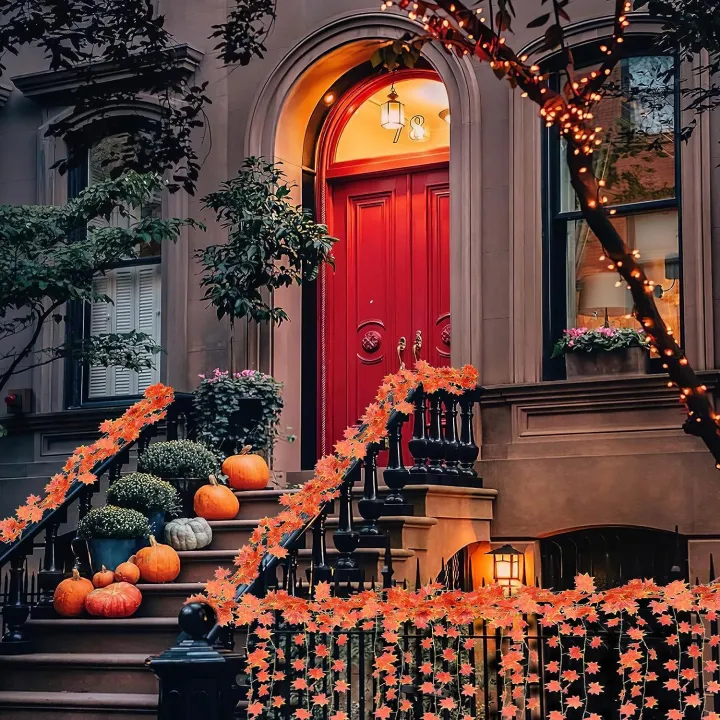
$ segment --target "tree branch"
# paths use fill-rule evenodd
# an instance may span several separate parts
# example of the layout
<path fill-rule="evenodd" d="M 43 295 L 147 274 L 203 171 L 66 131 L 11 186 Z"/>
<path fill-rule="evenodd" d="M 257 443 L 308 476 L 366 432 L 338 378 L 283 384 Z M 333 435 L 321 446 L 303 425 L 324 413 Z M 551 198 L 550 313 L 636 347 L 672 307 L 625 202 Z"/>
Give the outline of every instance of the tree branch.
<path fill-rule="evenodd" d="M 458 0 L 436 0 L 446 17 L 435 15 L 424 27 L 442 43 L 449 35 L 454 42 L 465 40 L 464 54 L 472 53 L 497 68 L 499 62 L 509 78 L 523 90 L 523 94 L 538 104 L 548 127 L 556 126 L 567 142 L 567 160 L 572 185 L 578 197 L 584 219 L 600 242 L 609 260 L 609 269 L 618 271 L 630 290 L 635 304 L 635 313 L 654 349 L 660 354 L 671 381 L 668 385 L 680 388 L 680 398 L 685 404 L 689 413 L 683 429 L 688 433 L 700 437 L 709 449 L 720 470 L 720 436 L 718 432 L 718 420 L 705 385 L 701 383 L 659 312 L 653 294 L 653 285 L 637 261 L 637 253 L 632 252 L 610 221 L 613 210 L 607 211 L 603 206 L 607 200 L 602 193 L 603 181 L 599 181 L 592 169 L 592 156 L 595 146 L 600 143 L 599 130 L 593 127 L 592 104 L 598 100 L 604 83 L 623 54 L 624 31 L 629 24 L 627 16 L 632 7 L 627 0 L 615 0 L 613 38 L 604 49 L 605 59 L 599 68 L 572 85 L 572 97 L 566 98 L 547 87 L 537 66 L 529 67 L 499 38 L 497 52 L 493 52 L 494 32 Z M 398 0 L 401 9 L 410 5 L 406 0 Z"/>

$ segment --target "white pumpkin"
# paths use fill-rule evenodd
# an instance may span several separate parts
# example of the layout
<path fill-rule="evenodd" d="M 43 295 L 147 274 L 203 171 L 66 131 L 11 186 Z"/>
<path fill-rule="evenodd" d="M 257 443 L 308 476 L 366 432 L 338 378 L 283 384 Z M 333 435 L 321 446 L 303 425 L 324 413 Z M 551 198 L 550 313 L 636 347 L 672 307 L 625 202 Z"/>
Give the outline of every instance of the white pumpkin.
<path fill-rule="evenodd" d="M 174 550 L 195 550 L 203 548 L 210 544 L 212 540 L 212 530 L 207 521 L 203 518 L 199 517 L 193 518 L 180 518 L 173 520 L 166 524 L 165 529 L 165 540 Z"/>

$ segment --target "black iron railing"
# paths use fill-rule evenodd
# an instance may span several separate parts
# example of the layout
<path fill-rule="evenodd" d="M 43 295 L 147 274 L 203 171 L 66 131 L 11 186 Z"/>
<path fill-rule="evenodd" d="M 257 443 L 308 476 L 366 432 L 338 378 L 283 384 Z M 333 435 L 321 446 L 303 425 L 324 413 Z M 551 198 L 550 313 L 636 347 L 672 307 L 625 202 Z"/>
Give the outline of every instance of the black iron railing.
<path fill-rule="evenodd" d="M 111 483 L 120 477 L 123 466 L 130 462 L 130 451 L 142 452 L 158 432 L 158 425 L 143 428 L 137 441 L 126 444 L 112 457 L 98 463 L 91 472 L 99 479 L 91 486 L 75 481 L 69 489 L 61 506 L 45 513 L 41 519 L 25 528 L 21 536 L 13 542 L 0 547 L 0 604 L 3 621 L 0 654 L 16 654 L 30 652 L 33 648 L 26 629 L 26 623 L 29 618 L 55 617 L 53 609 L 53 596 L 56 587 L 73 567 L 78 567 L 86 577 L 90 574 L 89 559 L 85 543 L 78 541 L 76 525 L 91 509 L 93 496 L 98 490 L 104 477 Z M 168 409 L 165 424 L 165 434 L 169 440 L 178 439 L 179 434 L 186 435 L 191 434 L 191 417 L 192 395 L 185 393 L 176 393 L 174 401 Z M 77 514 L 71 528 L 67 527 L 71 509 Z"/>
<path fill-rule="evenodd" d="M 479 386 L 458 396 L 445 392 L 426 393 L 420 385 L 409 393 L 407 400 L 413 404 L 412 438 L 407 445 L 413 460 L 411 467 L 404 465 L 403 427 L 408 418 L 403 413 L 393 412 L 388 420 L 386 447 L 372 443 L 368 445 L 365 460 L 353 462 L 345 473 L 338 498 L 325 504 L 314 517 L 308 518 L 303 527 L 285 536 L 279 544 L 289 552 L 285 561 L 267 552 L 263 558 L 256 579 L 237 589 L 237 600 L 247 593 L 261 596 L 278 585 L 278 570 L 282 569 L 282 585 L 294 593 L 311 593 L 318 582 L 332 580 L 337 592 L 356 592 L 375 578 L 366 578 L 357 553 L 358 548 L 375 549 L 386 558 L 381 572 L 385 586 L 392 584 L 392 556 L 388 536 L 379 528 L 378 521 L 383 516 L 413 515 L 413 506 L 405 500 L 404 489 L 408 484 L 435 484 L 481 487 L 483 483 L 473 468 L 479 452 L 473 434 L 473 409 L 483 390 Z M 237 680 L 243 666 L 243 657 L 233 652 L 235 645 L 233 629 L 212 623 L 212 611 L 201 602 L 183 607 L 179 619 L 183 631 L 176 646 L 148 662 L 160 679 L 159 719 L 163 720 L 192 718 L 184 708 L 191 707 L 200 695 L 206 698 L 206 717 L 219 720 L 231 717 L 245 690 Z M 332 537 L 338 553 L 333 565 L 328 562 L 326 520 L 332 509 L 337 512 L 339 524 Z M 297 576 L 298 554 L 308 534 L 312 537 L 311 562 L 305 579 Z M 383 476 L 389 490 L 384 498 L 380 496 L 377 458 L 384 449 L 388 449 L 388 465 Z M 355 502 L 362 521 L 357 529 L 354 523 L 354 488 L 362 483 L 362 494 Z M 190 667 L 202 681 L 194 682 Z"/>

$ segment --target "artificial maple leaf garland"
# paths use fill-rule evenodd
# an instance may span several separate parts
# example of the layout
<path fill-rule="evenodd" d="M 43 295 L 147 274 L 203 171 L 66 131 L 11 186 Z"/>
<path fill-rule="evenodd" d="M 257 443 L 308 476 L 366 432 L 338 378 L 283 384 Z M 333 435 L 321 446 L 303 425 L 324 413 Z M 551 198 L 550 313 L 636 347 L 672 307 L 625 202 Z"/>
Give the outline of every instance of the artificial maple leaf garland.
<path fill-rule="evenodd" d="M 458 395 L 477 386 L 478 373 L 471 365 L 465 365 L 460 370 L 448 367 L 435 368 L 420 360 L 412 370 L 406 369 L 385 377 L 374 402 L 366 408 L 359 427 L 347 428 L 343 439 L 336 444 L 334 454 L 323 457 L 316 465 L 314 477 L 296 492 L 283 495 L 279 501 L 283 509 L 274 518 L 263 518 L 251 535 L 249 542 L 240 549 L 234 563 L 238 569 L 232 574 L 222 567 L 216 571 L 215 578 L 206 584 L 204 594 L 191 596 L 187 602 L 198 601 L 207 602 L 214 608 L 219 624 L 238 623 L 240 609 L 235 597 L 236 589 L 241 585 L 247 585 L 257 577 L 259 567 L 265 552 L 282 559 L 288 552 L 279 545 L 283 536 L 300 529 L 320 513 L 325 503 L 337 497 L 346 473 L 353 461 L 365 458 L 368 444 L 381 442 L 387 435 L 387 424 L 394 411 L 409 415 L 415 408 L 407 400 L 409 392 L 420 385 L 429 393 L 442 391 Z"/>
<path fill-rule="evenodd" d="M 497 584 L 466 592 L 444 590 L 437 582 L 412 591 L 397 587 L 383 592 L 366 591 L 345 598 L 333 597 L 329 583 L 319 583 L 312 598 L 297 598 L 284 591 L 270 592 L 264 599 L 245 594 L 235 616 L 251 629 L 248 643 L 249 717 L 291 717 L 306 720 L 328 707 L 331 720 L 349 720 L 343 711 L 352 687 L 360 633 L 373 681 L 372 714 L 379 720 L 411 715 L 419 720 L 474 719 L 485 692 L 491 693 L 501 718 L 535 717 L 543 702 L 547 720 L 601 720 L 613 706 L 612 715 L 621 718 L 657 717 L 650 712 L 657 708 L 667 720 L 682 720 L 692 708 L 705 720 L 720 720 L 712 709 L 720 692 L 718 614 L 720 610 L 720 585 L 690 586 L 680 581 L 662 587 L 649 580 L 635 580 L 622 587 L 598 591 L 589 575 L 579 575 L 574 590 L 560 592 L 527 587 L 508 599 Z M 486 686 L 488 670 L 497 673 L 497 685 Z M 290 700 L 292 712 L 281 710 Z"/>
<path fill-rule="evenodd" d="M 92 471 L 98 463 L 112 457 L 128 444 L 136 440 L 144 428 L 157 422 L 166 416 L 168 406 L 174 401 L 174 390 L 170 387 L 158 383 L 147 388 L 142 399 L 133 405 L 119 418 L 102 422 L 99 427 L 102 436 L 89 446 L 80 446 L 68 459 L 60 472 L 52 476 L 45 488 L 46 495 L 42 498 L 34 494 L 28 496 L 26 503 L 16 509 L 15 515 L 0 521 L 0 542 L 9 543 L 17 540 L 28 526 L 41 520 L 46 510 L 54 510 L 62 505 L 69 490 L 75 481 L 88 485 L 95 483 L 97 478 Z"/>

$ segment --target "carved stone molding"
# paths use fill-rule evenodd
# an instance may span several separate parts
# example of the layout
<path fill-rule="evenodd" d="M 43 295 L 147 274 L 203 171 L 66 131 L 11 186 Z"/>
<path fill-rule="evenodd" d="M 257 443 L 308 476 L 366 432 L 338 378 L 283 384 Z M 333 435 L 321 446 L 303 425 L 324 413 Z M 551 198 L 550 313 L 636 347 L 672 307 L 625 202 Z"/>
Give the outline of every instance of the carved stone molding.
<path fill-rule="evenodd" d="M 11 78 L 15 86 L 26 96 L 43 105 L 69 105 L 68 99 L 87 79 L 88 65 L 84 64 L 72 69 L 48 70 L 15 76 Z M 169 50 L 173 65 L 182 70 L 188 77 L 194 73 L 203 58 L 202 52 L 184 43 Z M 125 69 L 121 70 L 112 62 L 99 62 L 94 65 L 92 73 L 93 81 L 99 84 L 126 82 L 134 77 L 135 73 Z"/>

